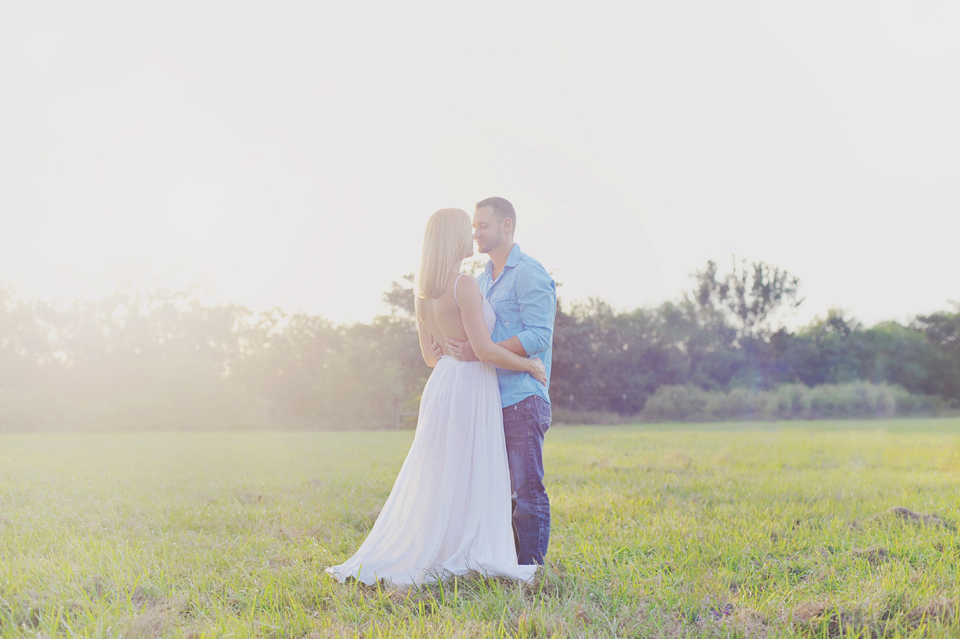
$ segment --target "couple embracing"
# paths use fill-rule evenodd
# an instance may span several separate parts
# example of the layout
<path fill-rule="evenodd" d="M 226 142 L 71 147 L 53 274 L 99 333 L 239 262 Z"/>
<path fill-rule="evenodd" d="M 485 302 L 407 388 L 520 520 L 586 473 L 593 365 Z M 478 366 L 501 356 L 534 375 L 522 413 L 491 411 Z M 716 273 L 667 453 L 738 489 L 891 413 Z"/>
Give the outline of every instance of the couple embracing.
<path fill-rule="evenodd" d="M 516 214 L 508 200 L 494 196 L 478 203 L 472 219 L 460 209 L 441 209 L 427 223 L 420 268 L 415 281 L 415 304 L 421 351 L 426 364 L 435 368 L 423 391 L 414 440 L 393 487 L 369 535 L 352 558 L 326 571 L 342 581 L 352 577 L 369 584 L 382 580 L 395 585 L 418 585 L 470 572 L 530 581 L 546 555 L 550 530 L 549 502 L 543 483 L 543 439 L 552 419 L 548 394 L 556 300 L 555 283 L 540 263 L 523 253 L 514 241 Z M 473 255 L 472 243 L 491 259 L 478 279 L 459 272 L 463 260 Z"/>

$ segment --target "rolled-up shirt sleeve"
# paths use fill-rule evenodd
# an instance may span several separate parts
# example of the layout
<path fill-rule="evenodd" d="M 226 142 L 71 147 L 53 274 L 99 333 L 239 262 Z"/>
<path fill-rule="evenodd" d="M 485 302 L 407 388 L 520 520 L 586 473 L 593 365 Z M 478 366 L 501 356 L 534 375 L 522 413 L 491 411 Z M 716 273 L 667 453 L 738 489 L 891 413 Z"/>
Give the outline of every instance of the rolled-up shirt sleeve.
<path fill-rule="evenodd" d="M 556 309 L 556 286 L 554 280 L 542 267 L 538 268 L 529 264 L 524 265 L 526 271 L 517 277 L 516 290 L 521 322 L 523 329 L 517 336 L 528 356 L 544 352 L 551 347 Z"/>

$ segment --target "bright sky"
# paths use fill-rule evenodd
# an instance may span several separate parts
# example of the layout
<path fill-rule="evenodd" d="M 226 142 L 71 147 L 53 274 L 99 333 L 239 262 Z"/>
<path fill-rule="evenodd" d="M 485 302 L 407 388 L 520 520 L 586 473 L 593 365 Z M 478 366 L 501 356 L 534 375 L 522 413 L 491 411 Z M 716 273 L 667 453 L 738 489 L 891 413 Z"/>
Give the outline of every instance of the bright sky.
<path fill-rule="evenodd" d="M 221 299 L 260 309 L 277 305 L 320 313 L 336 321 L 367 321 L 383 310 L 382 291 L 417 266 L 425 220 L 437 208 L 456 206 L 472 213 L 474 202 L 494 194 L 509 198 L 518 212 L 517 242 L 554 273 L 566 301 L 597 295 L 623 309 L 675 299 L 689 284 L 688 274 L 712 257 L 726 266 L 733 254 L 782 266 L 802 278 L 802 322 L 840 305 L 868 323 L 942 309 L 960 296 L 957 251 L 960 225 L 960 4 L 946 0 L 891 1 L 526 3 L 381 2 L 189 2 L 142 3 L 9 2 L 0 12 L 0 280 L 13 280 L 29 295 L 69 299 L 95 291 L 133 268 L 184 280 L 205 280 Z"/>

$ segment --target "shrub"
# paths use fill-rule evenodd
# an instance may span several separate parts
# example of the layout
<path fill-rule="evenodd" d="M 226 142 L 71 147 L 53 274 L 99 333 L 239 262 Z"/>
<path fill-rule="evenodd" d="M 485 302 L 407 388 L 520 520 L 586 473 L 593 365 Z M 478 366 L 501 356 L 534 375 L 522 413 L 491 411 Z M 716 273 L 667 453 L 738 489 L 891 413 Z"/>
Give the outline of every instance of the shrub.
<path fill-rule="evenodd" d="M 638 417 L 643 421 L 653 422 L 676 421 L 722 421 L 727 420 L 780 419 L 888 418 L 898 416 L 937 415 L 943 413 L 946 405 L 940 397 L 911 394 L 901 387 L 867 382 L 854 382 L 845 384 L 825 384 L 810 388 L 801 384 L 786 384 L 768 391 L 756 391 L 738 387 L 727 392 L 707 391 L 691 386 L 661 386 L 647 402 Z"/>
<path fill-rule="evenodd" d="M 645 421 L 698 421 L 702 420 L 709 402 L 711 393 L 693 386 L 667 385 L 659 388 L 647 401 L 639 416 Z"/>

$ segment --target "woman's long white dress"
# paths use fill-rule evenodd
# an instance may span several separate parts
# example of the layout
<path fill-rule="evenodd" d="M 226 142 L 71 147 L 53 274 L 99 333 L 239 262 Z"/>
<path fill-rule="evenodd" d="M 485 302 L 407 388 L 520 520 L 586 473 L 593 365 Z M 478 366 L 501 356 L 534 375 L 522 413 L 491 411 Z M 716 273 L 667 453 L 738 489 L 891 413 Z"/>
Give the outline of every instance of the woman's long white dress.
<path fill-rule="evenodd" d="M 493 366 L 479 362 L 461 362 L 450 356 L 440 358 L 423 391 L 414 440 L 393 487 L 369 535 L 352 558 L 326 571 L 342 582 L 351 576 L 369 585 L 381 580 L 397 585 L 417 585 L 473 571 L 527 581 L 532 580 L 537 566 L 518 565 L 511 523 L 511 494 L 497 375 Z M 484 299 L 483 310 L 488 330 L 492 331 L 495 315 L 489 303 Z"/>

